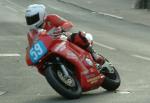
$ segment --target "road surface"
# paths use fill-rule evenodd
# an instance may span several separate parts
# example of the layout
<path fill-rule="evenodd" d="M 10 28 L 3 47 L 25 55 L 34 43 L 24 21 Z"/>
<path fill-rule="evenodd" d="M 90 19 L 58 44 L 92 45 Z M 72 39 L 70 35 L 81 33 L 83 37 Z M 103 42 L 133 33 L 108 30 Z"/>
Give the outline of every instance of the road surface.
<path fill-rule="evenodd" d="M 1 0 L 0 3 L 0 103 L 88 103 L 149 103 L 150 85 L 150 53 L 150 34 L 150 27 L 148 26 L 142 25 L 113 17 L 109 15 L 105 15 L 94 12 L 90 9 L 85 9 L 81 7 L 67 3 L 65 3 L 59 0 Z M 67 100 L 63 98 L 58 94 L 49 86 L 44 77 L 38 74 L 35 68 L 29 67 L 25 64 L 25 49 L 27 45 L 27 40 L 26 35 L 28 31 L 26 25 L 24 16 L 25 10 L 28 5 L 35 3 L 41 3 L 46 5 L 48 13 L 55 13 L 73 22 L 75 26 L 72 31 L 83 30 L 92 33 L 95 41 L 95 45 L 94 48 L 100 53 L 110 60 L 116 66 L 118 71 L 120 74 L 122 82 L 120 88 L 115 92 L 107 92 L 101 88 L 88 92 L 84 93 L 80 99 L 74 100 Z"/>

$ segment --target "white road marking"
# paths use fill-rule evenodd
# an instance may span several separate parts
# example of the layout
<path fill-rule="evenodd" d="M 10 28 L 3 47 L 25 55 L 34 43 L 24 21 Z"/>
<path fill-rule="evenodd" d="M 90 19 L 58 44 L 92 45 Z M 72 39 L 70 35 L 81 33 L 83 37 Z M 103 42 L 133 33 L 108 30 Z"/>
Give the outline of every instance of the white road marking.
<path fill-rule="evenodd" d="M 0 54 L 0 57 L 13 57 L 11 56 L 18 57 L 22 55 L 19 54 Z"/>
<path fill-rule="evenodd" d="M 8 92 L 6 91 L 0 91 L 0 96 L 6 94 Z"/>
<path fill-rule="evenodd" d="M 115 93 L 124 94 L 128 94 L 132 92 L 128 91 L 115 91 Z"/>
<path fill-rule="evenodd" d="M 124 18 L 116 15 L 110 14 L 103 12 L 98 12 L 98 14 L 109 16 L 115 18 L 119 19 L 123 19 Z"/>
<path fill-rule="evenodd" d="M 117 50 L 114 48 L 109 46 L 96 42 L 93 43 L 95 44 L 102 47 L 106 48 L 110 50 Z"/>
<path fill-rule="evenodd" d="M 11 10 L 11 11 L 18 12 L 16 9 L 9 6 L 4 6 L 7 8 Z"/>
<path fill-rule="evenodd" d="M 136 54 L 131 56 L 138 58 L 145 60 L 150 61 L 150 58 L 148 57 L 146 57 L 138 55 L 136 55 Z"/>

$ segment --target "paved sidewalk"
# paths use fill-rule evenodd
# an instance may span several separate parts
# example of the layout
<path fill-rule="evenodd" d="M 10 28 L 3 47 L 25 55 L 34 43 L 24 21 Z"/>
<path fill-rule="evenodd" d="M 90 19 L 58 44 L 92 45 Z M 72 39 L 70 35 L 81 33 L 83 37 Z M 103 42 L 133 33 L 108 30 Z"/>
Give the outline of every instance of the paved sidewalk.
<path fill-rule="evenodd" d="M 150 26 L 150 11 L 146 10 L 144 10 L 134 9 L 134 5 L 136 1 L 137 0 L 57 0 L 60 1 L 67 2 L 67 3 L 82 7 L 88 9 L 92 10 L 93 11 L 99 12 L 100 14 L 102 13 L 118 17 L 120 17 L 131 22 L 137 23 L 145 25 Z"/>

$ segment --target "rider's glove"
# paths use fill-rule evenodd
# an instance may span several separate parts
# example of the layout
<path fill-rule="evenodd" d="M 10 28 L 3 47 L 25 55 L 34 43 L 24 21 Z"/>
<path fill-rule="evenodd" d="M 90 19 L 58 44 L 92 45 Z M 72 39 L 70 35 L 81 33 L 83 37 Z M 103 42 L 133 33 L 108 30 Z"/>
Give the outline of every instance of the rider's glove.
<path fill-rule="evenodd" d="M 55 30 L 53 34 L 59 35 L 59 34 L 63 32 L 63 28 L 62 27 L 58 27 L 56 28 L 55 29 Z"/>
<path fill-rule="evenodd" d="M 46 35 L 46 30 L 44 29 L 38 29 L 38 34 L 42 35 Z"/>

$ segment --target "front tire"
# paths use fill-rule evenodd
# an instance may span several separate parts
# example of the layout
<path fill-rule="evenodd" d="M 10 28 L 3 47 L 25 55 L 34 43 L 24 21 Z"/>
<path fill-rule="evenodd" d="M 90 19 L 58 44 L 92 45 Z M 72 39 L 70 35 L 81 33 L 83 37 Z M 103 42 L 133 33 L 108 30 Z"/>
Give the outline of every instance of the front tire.
<path fill-rule="evenodd" d="M 48 66 L 45 71 L 45 75 L 46 79 L 50 85 L 51 85 L 54 90 L 64 97 L 68 99 L 76 99 L 80 97 L 82 92 L 82 90 L 79 82 L 74 75 L 73 75 L 68 72 L 74 80 L 75 84 L 75 87 L 70 87 L 64 84 L 58 76 L 57 71 L 58 70 L 60 69 L 56 68 L 54 67 L 56 66 Z"/>

